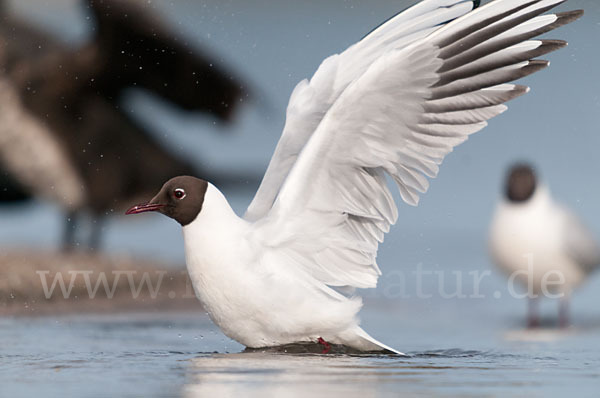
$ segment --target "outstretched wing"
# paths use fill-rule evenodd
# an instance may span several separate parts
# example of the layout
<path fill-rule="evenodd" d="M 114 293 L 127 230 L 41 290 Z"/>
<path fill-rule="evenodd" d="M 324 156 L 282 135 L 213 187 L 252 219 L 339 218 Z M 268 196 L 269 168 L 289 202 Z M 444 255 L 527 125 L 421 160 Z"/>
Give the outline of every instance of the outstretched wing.
<path fill-rule="evenodd" d="M 259 188 L 245 215 L 246 219 L 254 221 L 266 215 L 271 208 L 284 181 L 302 149 L 325 115 L 344 90 L 364 73 L 372 63 L 386 53 L 394 49 L 399 49 L 433 32 L 441 25 L 462 16 L 473 9 L 475 3 L 470 0 L 425 0 L 388 20 L 341 54 L 336 54 L 329 57 L 322 63 L 310 81 L 304 80 L 297 85 L 292 94 L 288 105 L 284 130 Z"/>
<path fill-rule="evenodd" d="M 560 14 L 540 15 L 563 1 L 559 0 L 496 0 L 465 15 L 405 47 L 388 51 L 372 63 L 365 73 L 347 87 L 327 112 L 294 164 L 268 216 L 256 224 L 256 238 L 273 250 L 281 250 L 289 260 L 302 267 L 318 281 L 331 286 L 374 287 L 380 272 L 375 262 L 378 245 L 397 218 L 397 209 L 386 183 L 385 173 L 393 178 L 404 201 L 414 205 L 429 186 L 427 177 L 435 177 L 443 158 L 470 135 L 486 126 L 487 120 L 507 110 L 504 102 L 528 92 L 526 87 L 507 83 L 547 67 L 548 62 L 531 59 L 564 46 L 566 42 L 550 40 L 529 40 L 535 36 L 572 21 L 581 15 L 581 11 Z"/>

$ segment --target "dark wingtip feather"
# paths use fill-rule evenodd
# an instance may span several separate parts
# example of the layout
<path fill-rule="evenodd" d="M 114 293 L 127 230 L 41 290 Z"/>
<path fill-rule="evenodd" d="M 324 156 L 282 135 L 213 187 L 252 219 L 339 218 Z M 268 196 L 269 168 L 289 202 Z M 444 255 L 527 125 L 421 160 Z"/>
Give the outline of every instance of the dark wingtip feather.
<path fill-rule="evenodd" d="M 479 7 L 480 5 L 480 0 L 473 0 L 473 9 L 475 9 Z"/>
<path fill-rule="evenodd" d="M 535 57 L 536 56 L 542 55 L 550 52 L 555 51 L 568 45 L 567 41 L 562 40 L 541 39 L 542 44 L 536 53 Z"/>
<path fill-rule="evenodd" d="M 529 61 L 529 66 L 548 66 L 550 62 L 547 60 L 534 59 L 534 60 Z"/>
<path fill-rule="evenodd" d="M 566 12 L 559 13 L 555 13 L 561 23 L 561 25 L 567 24 L 574 21 L 578 19 L 584 15 L 584 10 L 580 9 L 581 10 L 574 10 Z"/>
<path fill-rule="evenodd" d="M 549 66 L 550 62 L 546 60 L 539 60 L 535 59 L 537 60 L 531 60 L 528 65 L 522 68 L 521 69 L 521 74 L 520 78 L 527 76 L 545 68 Z"/>

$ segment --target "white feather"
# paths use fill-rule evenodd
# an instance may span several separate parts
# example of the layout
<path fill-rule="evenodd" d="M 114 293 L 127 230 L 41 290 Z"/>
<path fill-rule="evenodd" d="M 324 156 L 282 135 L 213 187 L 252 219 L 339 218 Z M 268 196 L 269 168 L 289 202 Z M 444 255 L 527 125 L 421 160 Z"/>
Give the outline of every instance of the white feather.
<path fill-rule="evenodd" d="M 472 9 L 472 2 L 461 0 L 425 0 L 395 16 L 342 53 L 334 55 L 324 60 L 310 81 L 304 80 L 297 85 L 292 94 L 287 110 L 285 127 L 262 182 L 244 217 L 249 220 L 257 220 L 268 213 L 286 177 L 300 152 L 327 112 L 347 87 L 364 73 L 373 62 L 390 50 L 401 48 L 425 36 L 438 29 L 440 25 L 467 13 Z"/>

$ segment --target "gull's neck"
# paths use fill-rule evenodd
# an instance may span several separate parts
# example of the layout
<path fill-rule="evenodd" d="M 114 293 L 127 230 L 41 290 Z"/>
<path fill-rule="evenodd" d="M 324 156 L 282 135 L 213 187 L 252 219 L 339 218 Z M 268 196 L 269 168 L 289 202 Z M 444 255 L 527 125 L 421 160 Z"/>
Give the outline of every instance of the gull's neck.
<path fill-rule="evenodd" d="M 216 240 L 214 239 L 230 236 L 233 230 L 247 226 L 247 222 L 237 216 L 222 193 L 213 185 L 209 183 L 207 189 L 202 207 L 195 220 L 183 227 L 184 238 L 193 237 L 194 239 L 209 240 Z"/>
<path fill-rule="evenodd" d="M 239 292 L 243 290 L 246 279 L 243 272 L 244 266 L 252 256 L 248 254 L 246 237 L 251 224 L 236 215 L 221 192 L 209 182 L 202 207 L 195 220 L 183 227 L 186 261 L 188 272 L 197 296 L 213 321 L 229 336 L 237 336 L 235 328 L 231 329 L 230 321 L 237 319 L 237 314 L 228 305 L 239 298 Z"/>
<path fill-rule="evenodd" d="M 191 273 L 201 267 L 204 273 L 204 268 L 219 264 L 225 261 L 229 254 L 237 249 L 249 227 L 249 223 L 237 216 L 230 206 L 223 194 L 209 182 L 202 207 L 195 220 L 183 227 L 186 256 L 186 262 Z"/>

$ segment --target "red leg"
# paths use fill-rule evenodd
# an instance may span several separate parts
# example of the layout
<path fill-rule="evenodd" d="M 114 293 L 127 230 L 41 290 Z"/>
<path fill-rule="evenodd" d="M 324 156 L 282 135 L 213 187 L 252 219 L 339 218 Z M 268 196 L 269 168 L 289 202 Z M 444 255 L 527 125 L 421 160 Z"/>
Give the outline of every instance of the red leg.
<path fill-rule="evenodd" d="M 318 343 L 324 346 L 324 348 L 322 352 L 322 354 L 328 354 L 331 349 L 331 345 L 321 337 L 318 338 Z"/>

